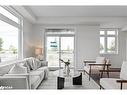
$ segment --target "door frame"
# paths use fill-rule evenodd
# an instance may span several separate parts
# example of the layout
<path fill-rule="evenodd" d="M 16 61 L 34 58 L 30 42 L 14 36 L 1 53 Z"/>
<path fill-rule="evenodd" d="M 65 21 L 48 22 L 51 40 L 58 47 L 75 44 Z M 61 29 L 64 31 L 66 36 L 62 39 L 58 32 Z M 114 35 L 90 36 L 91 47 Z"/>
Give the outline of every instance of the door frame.
<path fill-rule="evenodd" d="M 76 38 L 75 33 L 76 35 L 75 30 L 74 28 L 73 30 L 75 34 L 68 34 L 70 35 L 66 34 L 58 35 L 52 34 L 48 34 L 47 36 L 46 31 L 46 29 L 55 29 L 53 28 L 45 28 L 44 33 L 44 49 L 45 47 L 44 51 L 44 55 L 46 57 L 44 57 L 46 61 L 47 59 L 46 60 L 47 54 L 47 37 L 59 37 L 59 51 L 62 51 L 61 50 L 61 37 L 74 37 L 74 51 L 73 55 L 74 53 L 73 57 L 74 59 L 73 60 L 74 64 L 73 65 L 75 69 L 76 63 L 75 65 L 76 59 Z M 54 28 L 57 29 L 73 29 L 71 28 Z M 61 57 L 61 53 L 59 52 L 59 57 Z M 59 60 L 59 67 L 61 67 L 60 62 Z"/>

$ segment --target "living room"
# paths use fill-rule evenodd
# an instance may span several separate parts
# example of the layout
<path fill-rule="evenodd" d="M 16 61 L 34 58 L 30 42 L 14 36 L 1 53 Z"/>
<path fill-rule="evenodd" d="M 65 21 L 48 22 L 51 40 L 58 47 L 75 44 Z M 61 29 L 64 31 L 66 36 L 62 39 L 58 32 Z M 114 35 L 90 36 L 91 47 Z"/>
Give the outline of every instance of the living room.
<path fill-rule="evenodd" d="M 122 67 L 126 67 L 127 51 L 126 53 L 127 39 L 127 12 L 126 14 L 127 6 L 30 6 L 0 6 L 0 69 L 0 85 L 1 89 L 41 89 L 39 90 L 48 89 L 64 89 L 62 90 L 71 89 L 100 89 L 101 86 L 104 89 L 126 89 L 127 85 L 126 71 L 127 70 L 123 71 Z M 99 67 L 105 66 L 105 62 L 107 67 L 110 66 L 109 69 L 103 70 L 98 70 L 98 68 L 94 68 L 99 73 L 92 75 L 88 74 L 92 71 L 87 72 L 84 68 L 86 63 L 90 63 L 92 59 L 93 65 L 100 62 L 102 64 Z M 111 84 L 105 86 L 105 77 L 110 79 L 114 77 L 121 80 L 119 84 L 115 79 L 116 84 L 112 85 L 112 88 L 108 88 Z M 113 77 L 108 76 L 104 73 L 104 79 L 98 75 L 103 73 L 108 72 L 115 70 L 111 76 Z M 113 74 L 121 70 L 120 73 Z M 119 79 L 119 75 L 123 77 Z M 113 85 L 118 85 L 117 88 Z M 121 85 L 126 86 L 121 88 Z M 122 72 L 124 76 L 120 75 Z M 109 64 L 107 60 L 110 60 Z M 71 65 L 65 65 L 69 63 Z"/>

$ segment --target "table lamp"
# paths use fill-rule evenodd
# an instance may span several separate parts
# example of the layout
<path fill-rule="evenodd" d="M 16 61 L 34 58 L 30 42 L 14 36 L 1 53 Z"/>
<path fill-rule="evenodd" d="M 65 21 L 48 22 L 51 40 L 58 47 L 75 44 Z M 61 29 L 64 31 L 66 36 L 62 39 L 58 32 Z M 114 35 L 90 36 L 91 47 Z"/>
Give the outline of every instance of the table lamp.
<path fill-rule="evenodd" d="M 43 60 L 42 52 L 42 48 L 36 48 L 35 51 L 36 58 L 40 59 L 38 60 Z"/>

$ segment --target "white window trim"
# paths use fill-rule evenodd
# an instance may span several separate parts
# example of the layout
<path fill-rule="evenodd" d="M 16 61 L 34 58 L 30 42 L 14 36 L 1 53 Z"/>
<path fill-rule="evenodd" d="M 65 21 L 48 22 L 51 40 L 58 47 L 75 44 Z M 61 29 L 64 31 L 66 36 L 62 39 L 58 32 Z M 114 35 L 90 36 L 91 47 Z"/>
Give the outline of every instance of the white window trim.
<path fill-rule="evenodd" d="M 18 18 L 19 18 L 20 22 L 21 23 L 16 23 L 16 22 L 3 15 L 0 13 L 0 20 L 1 20 L 19 29 L 18 38 L 18 59 L 22 59 L 23 57 L 23 17 L 19 14 L 17 14 L 19 13 L 15 11 L 17 10 L 15 10 L 10 6 L 3 6 L 5 7 L 1 6 L 2 7 L 11 13 Z M 11 61 L 11 60 L 10 59 L 10 61 Z"/>
<path fill-rule="evenodd" d="M 100 35 L 99 33 L 100 37 L 104 37 L 105 41 L 104 39 L 105 43 L 104 41 L 104 53 L 102 53 L 98 52 L 101 54 L 118 54 L 118 30 L 120 29 L 114 28 L 103 28 L 102 30 L 101 28 L 99 32 L 100 34 L 100 31 L 104 31 L 106 33 L 101 35 L 101 33 Z M 111 53 L 107 52 L 107 38 L 109 37 L 115 37 L 115 53 Z M 116 34 L 114 35 L 107 35 L 107 31 L 109 31 L 110 30 L 115 30 Z"/>

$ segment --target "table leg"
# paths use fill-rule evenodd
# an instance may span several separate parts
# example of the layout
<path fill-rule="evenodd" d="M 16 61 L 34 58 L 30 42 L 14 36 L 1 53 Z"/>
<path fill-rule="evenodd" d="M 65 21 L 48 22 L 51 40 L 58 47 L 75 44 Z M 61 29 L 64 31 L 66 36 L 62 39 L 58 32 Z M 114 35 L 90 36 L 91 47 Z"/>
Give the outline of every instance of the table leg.
<path fill-rule="evenodd" d="M 64 87 L 64 83 L 65 79 L 61 77 L 57 77 L 57 89 L 63 89 Z"/>
<path fill-rule="evenodd" d="M 73 85 L 82 85 L 82 74 L 81 72 L 80 76 L 76 77 L 73 77 Z"/>

